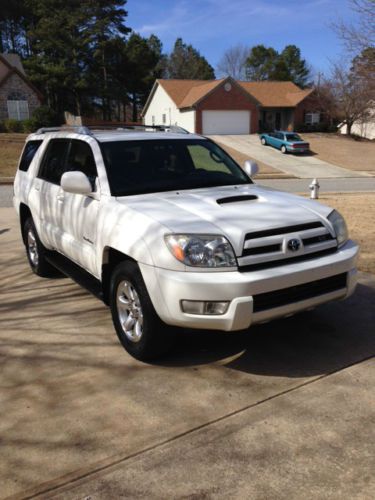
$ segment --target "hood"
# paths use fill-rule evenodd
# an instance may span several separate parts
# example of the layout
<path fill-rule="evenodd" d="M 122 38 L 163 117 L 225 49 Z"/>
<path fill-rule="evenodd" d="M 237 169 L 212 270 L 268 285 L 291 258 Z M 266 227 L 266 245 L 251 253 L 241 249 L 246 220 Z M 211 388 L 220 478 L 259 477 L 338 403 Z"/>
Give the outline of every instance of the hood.
<path fill-rule="evenodd" d="M 168 192 L 117 198 L 119 202 L 124 204 L 131 209 L 149 217 L 166 227 L 166 232 L 183 234 L 188 233 L 225 235 L 231 243 L 237 256 L 241 254 L 246 233 L 316 221 L 324 221 L 332 210 L 328 207 L 304 198 L 253 184 L 254 185 L 220 187 Z"/>

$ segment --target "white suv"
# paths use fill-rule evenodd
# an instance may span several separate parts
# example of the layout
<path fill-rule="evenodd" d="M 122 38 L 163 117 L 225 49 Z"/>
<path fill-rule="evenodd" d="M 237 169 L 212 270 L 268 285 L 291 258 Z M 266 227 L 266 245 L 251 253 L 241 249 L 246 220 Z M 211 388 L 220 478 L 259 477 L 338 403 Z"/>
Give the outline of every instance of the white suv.
<path fill-rule="evenodd" d="M 176 334 L 171 326 L 231 331 L 247 329 L 250 325 L 291 314 L 332 300 L 346 298 L 355 289 L 358 246 L 348 238 L 345 222 L 338 212 L 316 202 L 256 185 L 250 178 L 257 170 L 256 165 L 246 161 L 244 170 L 214 142 L 201 136 L 155 127 L 127 130 L 92 130 L 83 127 L 67 129 L 42 129 L 28 137 L 20 161 L 14 185 L 14 205 L 19 215 L 23 239 L 32 271 L 41 276 L 52 276 L 56 267 L 99 296 L 110 306 L 115 328 L 121 343 L 130 354 L 141 360 L 152 359 L 165 351 Z"/>

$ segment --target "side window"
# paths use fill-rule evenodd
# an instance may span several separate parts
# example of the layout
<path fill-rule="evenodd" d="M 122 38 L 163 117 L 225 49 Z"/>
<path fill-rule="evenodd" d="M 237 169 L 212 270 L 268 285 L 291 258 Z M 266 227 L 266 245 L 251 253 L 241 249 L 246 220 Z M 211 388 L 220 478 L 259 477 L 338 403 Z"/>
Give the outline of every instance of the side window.
<path fill-rule="evenodd" d="M 43 158 L 42 164 L 38 176 L 39 177 L 47 181 L 55 184 L 60 185 L 61 176 L 64 172 L 65 162 L 69 144 L 70 141 L 66 139 L 52 139 L 47 146 L 47 150 Z"/>
<path fill-rule="evenodd" d="M 25 146 L 19 165 L 19 170 L 26 172 L 27 172 L 30 165 L 36 153 L 43 141 L 41 140 L 34 140 L 32 141 L 28 141 Z"/>
<path fill-rule="evenodd" d="M 91 148 L 89 144 L 83 141 L 77 140 L 72 140 L 71 145 L 68 156 L 66 171 L 80 171 L 84 173 L 89 179 L 94 190 L 95 185 L 95 181 L 97 176 L 97 171 L 94 156 Z"/>

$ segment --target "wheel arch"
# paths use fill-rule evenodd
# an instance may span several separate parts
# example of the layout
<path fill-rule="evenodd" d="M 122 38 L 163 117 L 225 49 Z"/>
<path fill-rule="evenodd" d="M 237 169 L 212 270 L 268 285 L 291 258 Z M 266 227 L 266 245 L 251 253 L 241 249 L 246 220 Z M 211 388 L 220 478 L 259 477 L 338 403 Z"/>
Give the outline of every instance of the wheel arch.
<path fill-rule="evenodd" d="M 103 249 L 101 276 L 102 280 L 103 300 L 108 306 L 109 304 L 110 280 L 113 269 L 120 263 L 126 261 L 131 261 L 137 263 L 135 259 L 124 253 L 114 248 L 108 246 Z"/>
<path fill-rule="evenodd" d="M 23 242 L 25 243 L 25 237 L 23 229 L 26 221 L 29 217 L 33 218 L 31 212 L 29 208 L 26 204 L 22 203 L 20 203 L 19 212 L 19 217 L 21 233 Z"/>

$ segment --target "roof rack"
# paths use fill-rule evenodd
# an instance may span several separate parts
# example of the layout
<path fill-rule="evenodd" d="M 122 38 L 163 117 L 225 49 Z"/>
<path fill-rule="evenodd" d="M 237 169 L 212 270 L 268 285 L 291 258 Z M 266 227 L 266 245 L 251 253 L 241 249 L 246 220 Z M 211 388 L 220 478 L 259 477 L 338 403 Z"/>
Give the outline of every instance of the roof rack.
<path fill-rule="evenodd" d="M 187 130 L 181 127 L 172 125 L 113 125 L 83 126 L 72 126 L 64 125 L 59 127 L 54 127 L 40 128 L 34 133 L 39 134 L 43 134 L 51 132 L 59 132 L 64 131 L 68 132 L 70 131 L 78 134 L 87 135 L 93 136 L 93 130 L 105 130 L 128 131 L 161 131 L 168 132 L 186 134 L 190 134 Z"/>
<path fill-rule="evenodd" d="M 40 128 L 34 133 L 39 134 L 43 134 L 51 132 L 71 131 L 79 134 L 88 135 L 93 135 L 91 131 L 88 127 L 84 126 L 77 126 L 61 125 L 63 126 L 55 127 L 46 127 Z"/>

